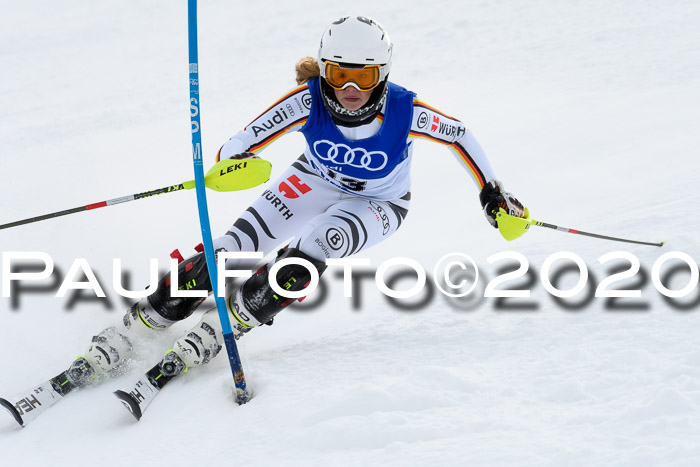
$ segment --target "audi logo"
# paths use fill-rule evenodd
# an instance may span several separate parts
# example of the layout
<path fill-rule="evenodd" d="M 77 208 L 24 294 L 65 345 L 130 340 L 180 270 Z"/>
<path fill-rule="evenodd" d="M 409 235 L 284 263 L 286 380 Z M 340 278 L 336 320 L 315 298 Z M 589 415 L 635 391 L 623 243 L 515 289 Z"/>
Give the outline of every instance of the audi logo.
<path fill-rule="evenodd" d="M 362 147 L 352 148 L 344 144 L 337 144 L 327 140 L 320 140 L 314 143 L 313 148 L 316 156 L 322 160 L 329 161 L 338 165 L 348 165 L 352 167 L 364 169 L 371 171 L 378 171 L 384 168 L 388 162 L 388 157 L 386 153 L 382 151 L 368 151 Z"/>

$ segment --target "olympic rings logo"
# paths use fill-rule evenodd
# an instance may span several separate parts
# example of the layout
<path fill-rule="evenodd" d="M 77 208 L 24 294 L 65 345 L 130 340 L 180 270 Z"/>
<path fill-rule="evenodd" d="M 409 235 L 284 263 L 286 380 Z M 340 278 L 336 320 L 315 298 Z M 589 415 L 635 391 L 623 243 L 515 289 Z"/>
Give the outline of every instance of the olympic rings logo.
<path fill-rule="evenodd" d="M 382 151 L 368 151 L 361 147 L 352 148 L 344 144 L 337 144 L 327 140 L 319 140 L 312 146 L 317 157 L 322 160 L 331 162 L 338 165 L 345 165 L 370 171 L 378 171 L 383 169 L 388 163 L 388 157 L 386 153 Z M 327 146 L 323 152 L 317 148 L 321 145 Z"/>

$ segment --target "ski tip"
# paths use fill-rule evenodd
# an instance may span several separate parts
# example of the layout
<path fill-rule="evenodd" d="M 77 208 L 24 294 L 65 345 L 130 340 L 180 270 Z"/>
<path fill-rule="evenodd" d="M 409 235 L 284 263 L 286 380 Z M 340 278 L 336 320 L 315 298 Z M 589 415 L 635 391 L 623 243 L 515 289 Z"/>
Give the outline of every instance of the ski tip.
<path fill-rule="evenodd" d="M 24 427 L 24 424 L 21 416 L 14 405 L 13 406 L 10 402 L 3 398 L 0 398 L 0 405 L 10 412 L 10 413 L 14 418 L 20 426 Z"/>
<path fill-rule="evenodd" d="M 118 391 L 114 391 L 114 394 L 122 403 L 136 419 L 138 422 L 142 416 L 142 412 L 138 403 L 130 394 L 125 392 L 121 390 L 116 390 Z"/>

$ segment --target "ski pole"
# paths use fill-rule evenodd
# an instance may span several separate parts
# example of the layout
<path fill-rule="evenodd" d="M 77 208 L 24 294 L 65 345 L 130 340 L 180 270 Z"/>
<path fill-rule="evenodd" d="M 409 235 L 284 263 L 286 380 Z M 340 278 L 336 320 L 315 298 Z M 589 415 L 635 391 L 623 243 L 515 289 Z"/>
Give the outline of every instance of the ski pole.
<path fill-rule="evenodd" d="M 270 178 L 271 165 L 268 161 L 261 159 L 249 159 L 244 161 L 227 159 L 219 162 L 210 169 L 205 176 L 205 186 L 216 191 L 235 191 L 247 189 L 262 184 Z M 0 225 L 0 230 L 85 211 L 168 193 L 195 188 L 195 180 L 191 180 L 182 183 L 144 192 L 116 198 L 61 211 Z"/>
<path fill-rule="evenodd" d="M 503 208 L 500 208 L 497 218 L 498 227 L 500 232 L 506 240 L 512 240 L 521 236 L 528 230 L 531 225 L 547 228 L 563 232 L 591 237 L 601 239 L 627 243 L 659 247 L 663 246 L 665 242 L 651 242 L 628 239 L 592 233 L 570 228 L 563 227 L 552 224 L 539 221 L 528 217 L 522 218 L 509 215 Z M 526 217 L 530 214 L 526 212 Z"/>
<path fill-rule="evenodd" d="M 207 204 L 205 187 L 206 183 L 202 165 L 201 150 L 202 143 L 200 115 L 197 32 L 197 0 L 188 0 L 188 33 L 190 100 L 190 113 L 192 129 L 192 158 L 195 175 L 197 202 L 204 250 L 211 283 L 219 318 L 221 324 L 225 348 L 229 361 L 234 383 L 234 393 L 236 401 L 239 405 L 247 403 L 251 396 L 248 389 L 238 350 L 228 314 L 228 308 L 223 297 L 218 294 L 217 264 L 214 252 Z"/>

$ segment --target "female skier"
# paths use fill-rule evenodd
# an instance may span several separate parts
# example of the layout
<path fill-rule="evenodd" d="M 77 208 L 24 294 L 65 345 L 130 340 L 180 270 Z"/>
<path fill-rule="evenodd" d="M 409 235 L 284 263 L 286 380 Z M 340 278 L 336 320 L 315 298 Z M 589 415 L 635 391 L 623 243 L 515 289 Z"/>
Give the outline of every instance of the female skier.
<path fill-rule="evenodd" d="M 364 250 L 391 236 L 400 226 L 408 211 L 413 141 L 419 137 L 449 148 L 480 190 L 480 201 L 489 222 L 496 227 L 496 212 L 503 207 L 509 214 L 524 217 L 524 206 L 502 188 L 474 135 L 461 122 L 417 99 L 415 94 L 387 80 L 391 69 L 392 43 L 381 25 L 367 17 L 344 17 L 331 24 L 323 33 L 317 60 L 307 56 L 297 64 L 297 87 L 287 93 L 220 148 L 217 159 L 251 159 L 283 135 L 300 130 L 306 140 L 305 151 L 242 215 L 224 235 L 213 242 L 216 252 L 272 252 L 292 238 L 272 262 L 258 270 L 228 297 L 227 304 L 236 338 L 255 327 L 268 323 L 293 300 L 277 295 L 268 283 L 271 263 L 287 258 L 306 260 L 321 275 L 326 268 L 325 259 L 346 257 Z M 155 293 L 133 305 L 118 326 L 109 327 L 94 337 L 87 352 L 37 393 L 49 405 L 83 383 L 113 371 L 130 357 L 137 335 L 163 329 L 190 316 L 204 298 L 170 296 L 170 275 L 161 279 Z M 220 352 L 223 339 L 216 310 L 209 310 L 136 385 L 143 409 L 159 389 L 176 375 L 208 362 Z M 202 251 L 179 264 L 178 281 L 189 289 L 212 291 Z M 307 267 L 291 263 L 277 270 L 276 281 L 280 286 L 295 292 L 305 289 L 311 277 Z M 21 424 L 31 415 L 31 403 L 0 400 L 7 408 L 13 407 Z M 229 258 L 226 269 L 242 269 L 251 265 Z"/>

